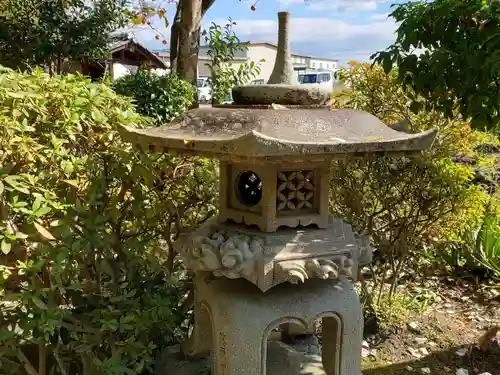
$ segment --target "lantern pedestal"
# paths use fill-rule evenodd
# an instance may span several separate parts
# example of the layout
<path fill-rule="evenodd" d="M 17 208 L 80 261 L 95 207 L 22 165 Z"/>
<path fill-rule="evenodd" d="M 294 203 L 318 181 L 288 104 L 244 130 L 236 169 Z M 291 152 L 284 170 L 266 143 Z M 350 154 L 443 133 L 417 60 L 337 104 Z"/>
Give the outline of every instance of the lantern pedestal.
<path fill-rule="evenodd" d="M 326 375 L 359 375 L 363 322 L 361 306 L 351 283 L 356 278 L 359 263 L 367 263 L 372 259 L 367 237 L 359 236 L 342 220 L 329 216 L 326 221 L 324 229 L 284 228 L 272 233 L 263 232 L 256 228 L 234 224 L 220 224 L 220 218 L 211 218 L 196 230 L 182 234 L 176 242 L 176 250 L 184 260 L 188 267 L 197 273 L 194 279 L 195 311 L 195 326 L 191 341 L 185 348 L 189 356 L 211 352 L 213 357 L 213 375 L 240 375 L 243 368 L 247 375 L 266 375 L 266 353 L 269 334 L 281 325 L 290 323 L 306 332 L 314 332 L 315 320 L 322 319 L 322 362 Z"/>
<path fill-rule="evenodd" d="M 343 278 L 339 280 L 312 280 L 299 285 L 281 284 L 264 293 L 247 281 L 239 279 L 213 278 L 209 273 L 199 272 L 195 278 L 195 308 L 196 324 L 192 338 L 192 346 L 189 354 L 194 355 L 212 351 L 214 375 L 241 375 L 244 368 L 244 375 L 258 375 L 269 374 L 266 370 L 268 338 L 272 330 L 284 323 L 294 323 L 310 330 L 318 319 L 322 319 L 322 364 L 326 375 L 360 375 L 360 360 L 363 326 L 363 320 L 361 308 L 357 295 L 351 283 Z"/>

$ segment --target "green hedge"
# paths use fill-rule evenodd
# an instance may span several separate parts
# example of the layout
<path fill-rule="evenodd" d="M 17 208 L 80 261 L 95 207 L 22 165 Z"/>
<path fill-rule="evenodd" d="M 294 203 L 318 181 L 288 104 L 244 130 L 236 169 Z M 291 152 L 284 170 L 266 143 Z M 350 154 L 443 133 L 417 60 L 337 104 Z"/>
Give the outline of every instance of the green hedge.
<path fill-rule="evenodd" d="M 119 78 L 114 84 L 114 89 L 118 93 L 132 98 L 138 112 L 152 118 L 156 124 L 161 124 L 169 121 L 176 117 L 188 109 L 193 101 L 194 89 L 189 83 L 179 78 L 174 74 L 170 74 L 158 75 L 150 70 L 140 69 L 135 73 L 129 74 Z"/>
<path fill-rule="evenodd" d="M 0 243 L 0 373 L 9 374 L 139 374 L 151 368 L 157 347 L 173 343 L 183 317 L 176 314 L 177 304 L 186 291 L 177 283 L 171 245 L 176 233 L 176 224 L 192 225 L 212 212 L 216 188 L 213 164 L 204 159 L 175 158 L 165 155 L 147 155 L 134 150 L 119 138 L 117 130 L 120 126 L 147 126 L 150 120 L 136 114 L 129 100 L 118 95 L 104 84 L 96 84 L 81 76 L 58 76 L 51 78 L 39 70 L 31 74 L 20 73 L 0 67 Z M 182 106 L 170 110 L 181 112 Z"/>
<path fill-rule="evenodd" d="M 339 161 L 332 166 L 332 211 L 347 217 L 358 230 L 371 232 L 377 250 L 375 266 L 373 267 L 375 286 L 382 287 L 391 281 L 390 297 L 394 292 L 401 274 L 417 276 L 426 268 L 431 268 L 431 272 L 440 272 L 435 267 L 448 258 L 444 245 L 452 241 L 463 242 L 464 235 L 478 228 L 490 198 L 484 188 L 470 184 L 474 173 L 470 166 L 453 163 L 456 155 L 466 155 L 480 164 L 490 162 L 474 151 L 481 142 L 492 139 L 491 135 L 472 130 L 469 124 L 458 116 L 452 120 L 429 108 L 414 108 L 397 80 L 397 71 L 385 75 L 382 67 L 352 62 L 350 68 L 339 71 L 342 81 L 347 89 L 334 95 L 333 108 L 347 107 L 372 113 L 385 123 L 399 130 L 414 133 L 436 128 L 439 132 L 432 148 L 413 158 L 403 157 L 356 161 Z"/>
<path fill-rule="evenodd" d="M 130 100 L 117 94 L 104 84 L 96 84 L 81 76 L 50 77 L 38 70 L 28 75 L 0 67 L 0 374 L 143 374 L 151 369 L 157 349 L 178 341 L 186 333 L 182 327 L 188 307 L 180 307 L 189 285 L 183 282 L 183 266 L 173 258 L 172 244 L 182 226 L 194 226 L 216 212 L 217 180 L 216 163 L 204 158 L 176 158 L 168 155 L 144 154 L 121 141 L 117 132 L 120 126 L 151 126 L 151 120 L 136 113 Z M 407 158 L 340 162 L 332 166 L 332 211 L 348 218 L 358 229 L 372 231 L 380 263 L 373 268 L 376 282 L 385 282 L 401 270 L 418 272 L 424 260 L 439 258 L 439 245 L 449 240 L 460 240 L 463 234 L 476 228 L 489 198 L 483 188 L 470 186 L 471 169 L 452 163 L 456 153 L 465 153 L 484 163 L 473 150 L 486 136 L 470 130 L 466 121 L 450 122 L 431 111 L 413 113 L 392 78 L 379 70 L 361 66 L 343 74 L 351 90 L 343 93 L 342 105 L 377 114 L 386 124 L 409 120 L 410 131 L 420 131 L 436 126 L 441 130 L 432 150 L 410 162 Z M 183 112 L 188 106 L 190 88 L 173 76 L 155 77 L 142 72 L 124 79 L 135 84 L 129 87 L 139 87 L 144 106 L 142 111 L 156 116 L 153 122 L 163 122 Z M 162 108 L 148 111 L 148 86 L 134 86 L 142 77 L 164 82 L 160 97 L 169 98 Z"/>

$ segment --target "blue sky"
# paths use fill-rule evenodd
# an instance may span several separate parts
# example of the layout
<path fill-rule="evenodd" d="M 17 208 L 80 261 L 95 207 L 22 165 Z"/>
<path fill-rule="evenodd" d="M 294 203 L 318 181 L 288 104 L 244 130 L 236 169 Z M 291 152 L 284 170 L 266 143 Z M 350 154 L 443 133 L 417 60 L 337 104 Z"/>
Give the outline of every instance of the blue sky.
<path fill-rule="evenodd" d="M 237 24 L 234 28 L 240 40 L 254 40 L 276 42 L 277 32 L 277 11 L 288 11 L 292 13 L 291 24 L 291 42 L 292 52 L 328 58 L 338 58 L 342 65 L 348 60 L 367 61 L 371 53 L 387 48 L 394 39 L 394 33 L 396 26 L 393 20 L 388 18 L 393 0 L 261 0 L 256 6 L 256 12 L 249 9 L 254 1 L 242 0 L 217 0 L 205 16 L 203 22 L 204 29 L 212 22 L 225 24 L 230 16 Z M 155 41 L 155 31 L 143 29 L 136 34 L 147 47 L 157 50 L 166 49 L 160 41 Z M 170 20 L 175 12 L 175 6 L 156 0 L 153 4 L 166 7 Z M 170 31 L 160 26 L 160 30 L 169 38 Z"/>

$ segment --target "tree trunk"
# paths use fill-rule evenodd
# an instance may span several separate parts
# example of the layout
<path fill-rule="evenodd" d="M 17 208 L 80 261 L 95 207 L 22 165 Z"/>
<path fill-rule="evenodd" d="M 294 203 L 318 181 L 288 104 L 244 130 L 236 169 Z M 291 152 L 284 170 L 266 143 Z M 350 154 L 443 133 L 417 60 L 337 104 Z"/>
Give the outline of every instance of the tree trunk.
<path fill-rule="evenodd" d="M 202 17 L 202 0 L 189 0 L 183 2 L 183 5 L 181 15 L 181 31 L 179 41 L 177 68 L 177 72 L 180 77 L 181 78 L 189 82 L 195 87 L 197 86 L 197 81 L 198 69 L 197 65 L 198 61 L 199 41 Z M 197 107 L 197 93 L 195 89 L 195 99 L 193 107 Z"/>
<path fill-rule="evenodd" d="M 178 1 L 176 12 L 171 29 L 170 46 L 170 68 L 171 72 L 177 72 L 177 64 L 179 43 L 181 28 L 182 0 Z"/>
<path fill-rule="evenodd" d="M 202 18 L 208 10 L 213 4 L 216 1 L 214 0 L 203 0 L 202 3 Z"/>
<path fill-rule="evenodd" d="M 64 61 L 60 54 L 57 60 L 57 74 L 61 75 L 62 73 L 63 75 L 63 70 L 64 66 L 63 63 Z"/>
<path fill-rule="evenodd" d="M 172 26 L 171 41 L 172 45 L 171 50 L 171 63 L 172 71 L 176 71 L 179 77 L 193 84 L 197 88 L 198 68 L 198 56 L 200 41 L 201 27 L 201 23 L 203 16 L 210 7 L 216 0 L 185 0 L 178 6 L 182 8 L 178 9 Z M 197 90 L 195 90 L 195 94 L 193 106 L 194 108 L 198 107 L 198 99 Z"/>

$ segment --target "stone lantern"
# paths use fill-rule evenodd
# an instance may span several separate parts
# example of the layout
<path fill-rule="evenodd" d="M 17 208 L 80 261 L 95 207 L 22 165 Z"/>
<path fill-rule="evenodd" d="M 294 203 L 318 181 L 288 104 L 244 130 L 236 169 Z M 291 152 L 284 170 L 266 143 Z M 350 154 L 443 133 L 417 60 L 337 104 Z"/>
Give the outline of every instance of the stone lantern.
<path fill-rule="evenodd" d="M 213 362 L 212 375 L 266 375 L 267 339 L 271 331 L 282 324 L 290 323 L 310 331 L 315 319 L 322 318 L 322 357 L 324 372 L 329 375 L 360 375 L 360 359 L 363 325 L 362 309 L 352 284 L 357 276 L 359 266 L 372 260 L 368 237 L 356 234 L 349 224 L 329 214 L 329 163 L 334 159 L 399 153 L 412 154 L 430 147 L 436 134 L 432 131 L 418 134 L 407 134 L 395 131 L 370 114 L 349 109 L 330 110 L 328 104 L 330 93 L 312 86 L 297 84 L 291 63 L 288 36 L 289 13 L 281 12 L 279 16 L 279 42 L 275 68 L 268 84 L 241 86 L 233 89 L 234 104 L 191 110 L 169 124 L 153 129 L 125 129 L 122 134 L 124 138 L 141 146 L 179 153 L 212 157 L 220 160 L 220 184 L 219 215 L 179 238 L 175 248 L 191 270 L 195 272 L 195 326 L 190 342 L 189 355 L 211 351 Z"/>

